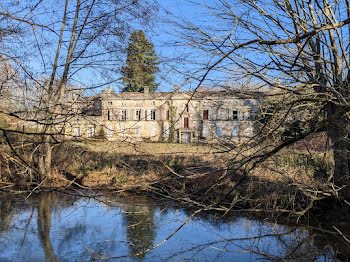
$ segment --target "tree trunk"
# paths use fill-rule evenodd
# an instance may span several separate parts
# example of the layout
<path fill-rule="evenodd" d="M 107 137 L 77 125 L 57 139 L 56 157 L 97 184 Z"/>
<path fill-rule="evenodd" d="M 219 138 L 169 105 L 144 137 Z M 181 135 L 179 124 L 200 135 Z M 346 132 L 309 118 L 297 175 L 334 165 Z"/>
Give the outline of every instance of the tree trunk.
<path fill-rule="evenodd" d="M 52 149 L 50 143 L 50 136 L 46 135 L 44 135 L 42 143 L 40 146 L 39 151 L 39 157 L 38 166 L 40 174 L 39 173 L 39 178 L 40 182 L 44 180 L 46 177 L 51 175 L 51 171 L 52 153 Z"/>
<path fill-rule="evenodd" d="M 344 187 L 341 191 L 339 196 L 342 198 L 349 198 L 350 194 L 350 143 L 348 134 L 349 126 L 349 122 L 348 118 L 345 113 L 342 113 L 341 108 L 334 105 L 335 104 L 330 104 L 327 109 L 327 115 L 329 120 L 329 125 L 327 131 L 328 135 L 331 140 L 331 146 L 333 151 L 334 165 L 334 169 L 333 180 L 335 185 L 339 187 Z"/>

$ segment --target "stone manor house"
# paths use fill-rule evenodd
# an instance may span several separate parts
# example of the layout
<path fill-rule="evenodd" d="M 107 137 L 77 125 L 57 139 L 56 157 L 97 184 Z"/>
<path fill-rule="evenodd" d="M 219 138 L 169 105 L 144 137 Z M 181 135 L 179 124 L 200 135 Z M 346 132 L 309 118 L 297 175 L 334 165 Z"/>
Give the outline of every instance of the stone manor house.
<path fill-rule="evenodd" d="M 137 92 L 129 92 L 115 93 L 108 87 L 98 95 L 86 98 L 80 105 L 81 113 L 69 121 L 65 131 L 66 135 L 76 138 L 80 137 L 84 138 L 103 137 L 110 141 L 156 141 L 188 143 L 193 142 L 218 142 L 222 140 L 238 140 L 254 136 L 254 118 L 258 109 L 258 104 L 262 96 L 262 92 L 235 90 L 205 91 L 201 90 L 194 92 L 189 91 L 179 92 L 176 84 L 173 92 L 150 92 L 147 87 L 143 93 Z"/>

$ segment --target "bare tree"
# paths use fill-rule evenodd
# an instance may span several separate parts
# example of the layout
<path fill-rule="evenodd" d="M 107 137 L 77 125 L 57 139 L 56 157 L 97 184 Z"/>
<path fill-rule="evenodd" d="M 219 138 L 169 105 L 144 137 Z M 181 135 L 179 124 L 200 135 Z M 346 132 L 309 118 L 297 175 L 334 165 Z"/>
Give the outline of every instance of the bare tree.
<path fill-rule="evenodd" d="M 349 98 L 350 68 L 349 63 L 350 5 L 348 0 L 339 1 L 287 0 L 219 0 L 213 3 L 190 1 L 197 5 L 198 9 L 202 8 L 204 14 L 202 19 L 194 22 L 187 19 L 174 20 L 179 38 L 176 44 L 185 44 L 206 55 L 206 60 L 197 60 L 197 63 L 203 62 L 201 70 L 197 70 L 193 75 L 199 82 L 198 86 L 212 76 L 218 79 L 225 73 L 223 81 L 229 76 L 238 80 L 250 76 L 255 82 L 283 91 L 284 99 L 279 100 L 278 107 L 271 105 L 269 114 L 261 128 L 260 137 L 254 137 L 255 141 L 265 142 L 264 147 L 257 150 L 241 164 L 250 169 L 276 154 L 282 149 L 306 138 L 315 133 L 325 132 L 329 140 L 330 149 L 333 151 L 334 167 L 328 178 L 333 188 L 332 196 L 343 200 L 349 197 L 350 173 L 349 108 Z M 281 129 L 290 131 L 286 139 L 279 139 L 279 143 L 274 145 L 266 145 L 266 140 L 280 133 Z M 294 122 L 299 119 L 300 123 Z"/>
<path fill-rule="evenodd" d="M 74 113 L 72 107 L 67 106 L 67 98 L 78 91 L 100 87 L 115 82 L 118 77 L 119 64 L 122 60 L 121 56 L 127 39 L 128 33 L 140 24 L 146 25 L 150 23 L 155 11 L 155 3 L 151 1 L 97 1 L 93 0 L 83 1 L 79 0 L 51 1 L 38 0 L 33 2 L 22 2 L 2 1 L 0 5 L 0 28 L 8 28 L 8 31 L 19 33 L 2 34 L 0 56 L 15 65 L 20 69 L 21 81 L 20 87 L 24 90 L 22 99 L 27 107 L 6 113 L 21 120 L 37 124 L 40 128 L 29 133 L 41 136 L 39 145 L 37 149 L 38 155 L 36 171 L 40 174 L 41 181 L 51 173 L 52 145 L 58 141 L 54 136 L 57 132 L 69 119 Z M 5 133 L 13 131 L 1 129 Z"/>

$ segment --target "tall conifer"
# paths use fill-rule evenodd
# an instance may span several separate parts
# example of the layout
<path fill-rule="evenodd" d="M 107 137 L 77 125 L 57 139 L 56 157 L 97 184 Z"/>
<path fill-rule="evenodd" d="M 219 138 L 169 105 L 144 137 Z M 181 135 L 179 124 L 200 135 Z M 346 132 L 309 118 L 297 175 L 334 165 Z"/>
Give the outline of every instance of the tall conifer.
<path fill-rule="evenodd" d="M 126 66 L 123 66 L 121 70 L 124 87 L 122 90 L 124 92 L 142 92 L 147 85 L 151 91 L 155 91 L 159 85 L 155 82 L 155 78 L 154 74 L 159 70 L 158 65 L 158 58 L 154 50 L 153 44 L 147 40 L 145 34 L 141 29 L 137 31 L 133 31 L 132 35 L 131 35 L 127 49 L 127 53 Z"/>

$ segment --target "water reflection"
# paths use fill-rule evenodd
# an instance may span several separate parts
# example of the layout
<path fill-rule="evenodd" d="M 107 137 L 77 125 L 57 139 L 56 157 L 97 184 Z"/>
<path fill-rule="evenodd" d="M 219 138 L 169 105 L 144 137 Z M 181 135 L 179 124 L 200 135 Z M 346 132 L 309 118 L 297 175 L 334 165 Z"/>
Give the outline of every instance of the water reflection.
<path fill-rule="evenodd" d="M 49 194 L 45 193 L 39 198 L 37 219 L 38 234 L 40 239 L 41 244 L 43 247 L 46 261 L 50 261 L 55 262 L 57 261 L 54 252 L 51 242 L 50 238 L 51 218 L 51 213 L 52 199 L 54 196 L 54 194 Z"/>
<path fill-rule="evenodd" d="M 146 255 L 143 251 L 153 247 L 156 234 L 154 227 L 154 219 L 153 221 L 154 213 L 154 209 L 149 206 L 130 206 L 125 208 L 124 213 L 124 217 L 126 225 L 126 236 L 128 240 L 131 254 L 142 253 L 137 257 L 142 258 Z"/>
<path fill-rule="evenodd" d="M 331 233 L 329 228 L 321 230 L 310 227 L 301 227 L 276 224 L 240 217 L 230 218 L 226 220 L 209 214 L 203 214 L 192 220 L 166 242 L 150 252 L 141 253 L 161 242 L 178 229 L 191 213 L 190 211 L 157 205 L 144 198 L 132 197 L 123 198 L 110 196 L 85 198 L 64 194 L 45 193 L 40 195 L 33 195 L 28 201 L 24 201 L 25 196 L 16 196 L 5 194 L 0 195 L 0 261 L 88 261 L 110 257 L 123 257 L 122 261 L 142 260 L 147 261 L 249 261 L 261 260 L 266 261 L 345 261 L 350 254 L 349 245 L 338 235 Z M 342 228 L 344 234 L 350 231 L 346 226 Z M 137 256 L 130 256 L 142 252 Z"/>

